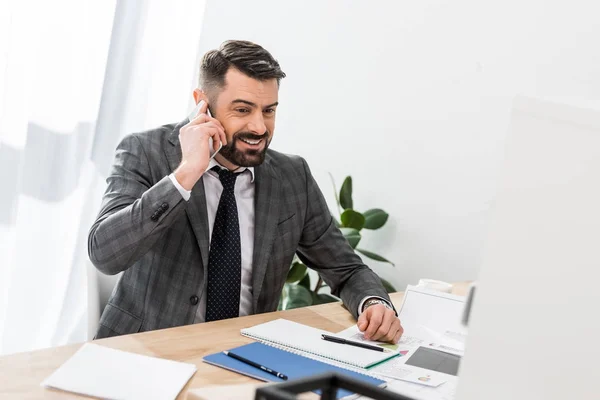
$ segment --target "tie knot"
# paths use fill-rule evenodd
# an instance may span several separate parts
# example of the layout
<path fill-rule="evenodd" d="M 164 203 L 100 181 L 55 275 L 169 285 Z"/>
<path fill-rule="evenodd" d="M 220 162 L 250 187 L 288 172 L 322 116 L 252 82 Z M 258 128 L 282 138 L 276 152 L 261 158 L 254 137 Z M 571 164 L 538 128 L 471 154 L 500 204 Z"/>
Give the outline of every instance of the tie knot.
<path fill-rule="evenodd" d="M 220 167 L 216 166 L 212 169 L 218 173 L 221 182 L 223 186 L 224 190 L 230 190 L 232 191 L 235 185 L 235 182 L 238 174 L 235 173 Z"/>

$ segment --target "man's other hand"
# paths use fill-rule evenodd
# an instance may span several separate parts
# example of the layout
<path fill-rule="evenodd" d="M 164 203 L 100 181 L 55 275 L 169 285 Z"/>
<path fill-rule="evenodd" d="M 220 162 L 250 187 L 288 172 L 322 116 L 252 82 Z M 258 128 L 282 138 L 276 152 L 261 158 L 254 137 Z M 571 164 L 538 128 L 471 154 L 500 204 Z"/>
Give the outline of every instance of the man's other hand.
<path fill-rule="evenodd" d="M 404 332 L 399 319 L 396 316 L 394 311 L 381 304 L 376 304 L 366 308 L 358 318 L 357 325 L 360 331 L 364 333 L 365 339 L 376 341 L 382 341 L 396 344 Z"/>

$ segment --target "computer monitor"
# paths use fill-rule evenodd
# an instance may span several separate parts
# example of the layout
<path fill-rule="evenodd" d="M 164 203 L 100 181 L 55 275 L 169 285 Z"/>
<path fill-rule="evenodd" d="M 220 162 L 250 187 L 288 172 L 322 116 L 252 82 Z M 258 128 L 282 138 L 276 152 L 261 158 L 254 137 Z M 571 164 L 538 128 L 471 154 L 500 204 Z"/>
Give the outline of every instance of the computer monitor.
<path fill-rule="evenodd" d="M 502 179 L 494 206 L 472 311 L 469 320 L 469 335 L 459 373 L 457 400 L 566 400 L 600 399 L 600 110 L 525 97 L 518 97 L 514 103 Z"/>

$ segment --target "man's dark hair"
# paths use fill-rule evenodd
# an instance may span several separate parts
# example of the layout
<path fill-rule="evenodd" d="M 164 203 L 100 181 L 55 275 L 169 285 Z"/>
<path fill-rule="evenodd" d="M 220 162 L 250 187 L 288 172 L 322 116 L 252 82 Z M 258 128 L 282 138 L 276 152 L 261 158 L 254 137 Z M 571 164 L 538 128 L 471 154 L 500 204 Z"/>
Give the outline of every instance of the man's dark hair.
<path fill-rule="evenodd" d="M 259 45 L 248 41 L 234 40 L 230 40 L 222 43 L 218 50 L 211 50 L 204 55 L 200 66 L 199 85 L 204 91 L 211 91 L 217 88 L 222 89 L 225 85 L 225 76 L 230 67 L 234 67 L 246 75 L 252 78 L 263 81 L 271 79 L 277 79 L 278 84 L 286 75 L 281 69 L 279 64 L 268 51 Z"/>

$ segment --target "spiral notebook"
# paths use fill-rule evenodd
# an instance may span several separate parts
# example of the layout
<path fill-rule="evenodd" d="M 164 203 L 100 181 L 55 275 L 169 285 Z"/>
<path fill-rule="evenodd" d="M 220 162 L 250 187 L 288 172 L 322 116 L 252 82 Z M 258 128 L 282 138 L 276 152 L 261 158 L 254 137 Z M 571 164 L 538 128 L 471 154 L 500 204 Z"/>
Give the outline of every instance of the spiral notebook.
<path fill-rule="evenodd" d="M 283 319 L 278 319 L 272 321 L 241 330 L 242 335 L 291 352 L 302 352 L 311 354 L 352 366 L 362 368 L 368 368 L 398 355 L 397 351 L 381 352 L 343 344 L 326 341 L 321 339 L 322 334 L 333 334 L 330 332 L 321 330 L 291 321 Z"/>
<path fill-rule="evenodd" d="M 295 354 L 281 349 L 258 342 L 248 344 L 228 350 L 229 351 L 287 375 L 289 380 L 304 378 L 324 373 L 337 373 L 362 382 L 381 387 L 386 386 L 386 382 L 381 379 L 375 378 L 359 372 L 349 370 Z M 221 351 L 204 357 L 203 361 L 207 363 L 264 381 L 275 382 L 283 382 L 283 380 L 254 367 L 237 360 L 226 355 Z M 353 394 L 352 392 L 344 389 L 338 389 L 337 398 L 344 398 Z"/>

